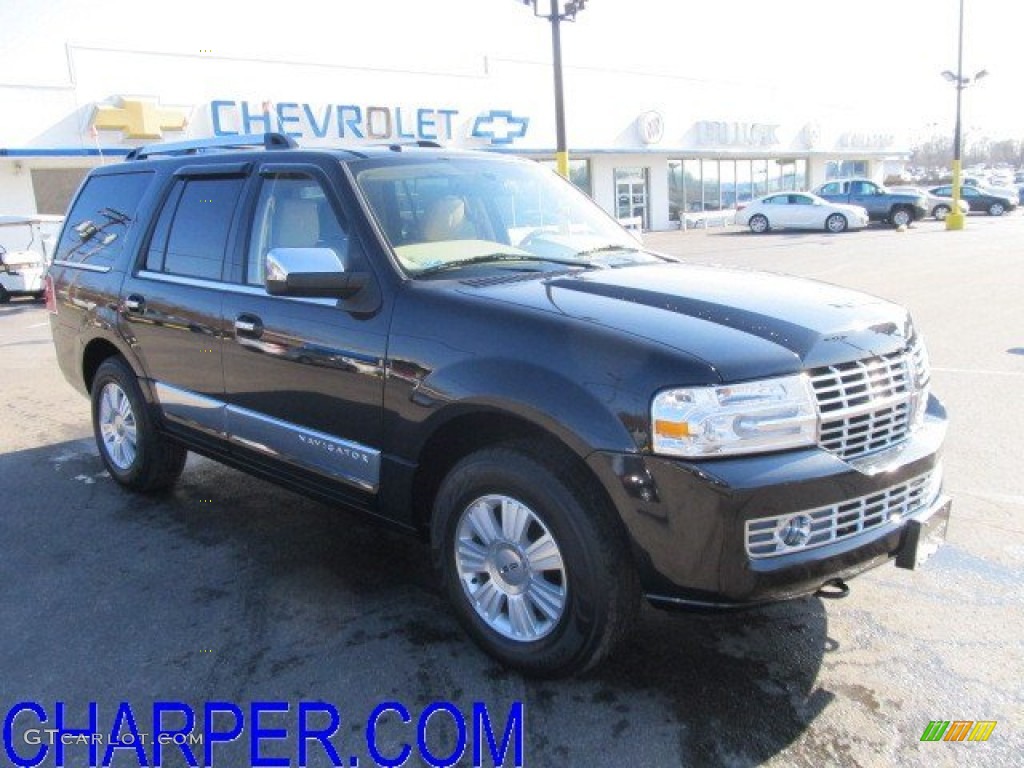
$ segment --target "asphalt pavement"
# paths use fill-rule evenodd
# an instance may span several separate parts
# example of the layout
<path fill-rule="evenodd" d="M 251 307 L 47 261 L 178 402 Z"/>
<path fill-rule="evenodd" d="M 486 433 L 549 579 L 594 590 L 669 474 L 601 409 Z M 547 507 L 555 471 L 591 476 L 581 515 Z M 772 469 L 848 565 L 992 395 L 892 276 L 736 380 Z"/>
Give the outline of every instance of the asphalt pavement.
<path fill-rule="evenodd" d="M 21 299 L 0 309 L 0 717 L 13 720 L 9 746 L 27 760 L 41 748 L 26 732 L 54 727 L 59 707 L 66 727 L 85 727 L 94 701 L 99 732 L 126 725 L 118 703 L 129 702 L 140 733 L 154 736 L 153 702 L 183 705 L 164 724 L 218 701 L 217 729 L 230 733 L 235 703 L 246 720 L 244 737 L 215 744 L 212 764 L 232 767 L 250 764 L 253 702 L 278 703 L 261 722 L 287 734 L 262 740 L 260 755 L 299 764 L 299 747 L 308 746 L 308 765 L 330 765 L 323 743 L 298 737 L 299 702 L 317 707 L 307 729 L 328 728 L 327 702 L 341 716 L 333 742 L 346 766 L 396 760 L 409 744 L 408 766 L 432 763 L 416 745 L 420 722 L 434 764 L 460 751 L 459 717 L 467 724 L 466 749 L 456 764 L 469 766 L 485 735 L 474 727 L 474 702 L 487 709 L 497 734 L 522 702 L 522 763 L 531 766 L 1018 766 L 1024 749 L 1024 507 L 1024 409 L 1020 394 L 1024 385 L 1024 214 L 970 218 L 964 232 L 947 232 L 936 222 L 920 222 L 905 232 L 874 226 L 863 232 L 750 234 L 738 228 L 647 234 L 648 245 L 699 262 L 794 273 L 866 290 L 908 304 L 929 345 L 935 390 L 953 418 L 945 455 L 946 485 L 955 502 L 946 545 L 918 572 L 882 567 L 851 582 L 851 594 L 841 601 L 808 597 L 739 614 L 668 614 L 645 608 L 631 641 L 602 667 L 582 678 L 549 682 L 529 681 L 496 665 L 466 638 L 435 587 L 425 545 L 193 455 L 176 490 L 161 496 L 130 495 L 105 475 L 92 441 L 88 403 L 63 380 L 56 365 L 44 307 Z M 929 721 L 996 721 L 985 742 L 921 742 Z M 63 747 L 65 765 L 89 765 L 89 747 L 76 742 Z M 138 751 L 113 750 L 114 766 L 141 764 Z M 183 750 L 165 744 L 163 765 L 187 765 Z M 386 701 L 406 708 L 408 724 L 396 706 L 375 718 L 374 709 Z M 39 764 L 57 765 L 56 744 Z M 366 747 L 369 721 L 377 757 Z M 15 760 L 0 750 L 0 767 Z M 202 765 L 204 744 L 192 747 Z"/>

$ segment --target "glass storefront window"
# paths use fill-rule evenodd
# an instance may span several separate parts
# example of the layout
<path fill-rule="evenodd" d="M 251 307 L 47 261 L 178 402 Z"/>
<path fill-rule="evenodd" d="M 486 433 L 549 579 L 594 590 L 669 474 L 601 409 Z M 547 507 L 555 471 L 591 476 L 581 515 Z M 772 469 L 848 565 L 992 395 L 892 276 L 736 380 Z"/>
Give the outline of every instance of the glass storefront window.
<path fill-rule="evenodd" d="M 788 158 L 783 158 L 775 160 L 778 170 L 778 190 L 796 190 L 795 181 L 796 171 L 795 160 Z"/>
<path fill-rule="evenodd" d="M 703 210 L 708 211 L 716 211 L 721 209 L 721 202 L 719 178 L 719 160 L 702 160 L 702 166 L 703 188 Z"/>
<path fill-rule="evenodd" d="M 837 160 L 826 162 L 826 179 L 857 177 L 863 177 L 868 175 L 868 160 Z"/>
<path fill-rule="evenodd" d="M 669 221 L 679 221 L 681 212 L 684 208 L 685 192 L 683 164 L 681 160 L 669 160 L 667 164 Z"/>
<path fill-rule="evenodd" d="M 681 213 L 690 213 L 733 209 L 758 197 L 781 190 L 803 191 L 807 184 L 807 159 L 776 158 L 751 160 L 709 159 L 668 160 L 669 221 L 678 221 Z"/>
<path fill-rule="evenodd" d="M 796 159 L 794 169 L 794 185 L 793 189 L 800 191 L 806 190 L 808 185 L 807 178 L 807 161 L 804 159 Z"/>
<path fill-rule="evenodd" d="M 754 188 L 754 197 L 759 197 L 767 194 L 768 186 L 768 161 L 764 159 L 757 159 L 752 161 L 752 176 Z"/>
<path fill-rule="evenodd" d="M 721 204 L 721 209 L 730 209 L 735 208 L 737 198 L 736 183 L 736 162 L 731 160 L 723 160 L 720 164 Z"/>
<path fill-rule="evenodd" d="M 736 176 L 737 202 L 750 202 L 753 198 L 753 194 L 751 168 L 751 160 L 740 160 L 736 162 Z"/>
<path fill-rule="evenodd" d="M 769 193 L 777 192 L 783 189 L 782 182 L 782 167 L 778 159 L 773 159 L 768 162 L 767 189 Z"/>

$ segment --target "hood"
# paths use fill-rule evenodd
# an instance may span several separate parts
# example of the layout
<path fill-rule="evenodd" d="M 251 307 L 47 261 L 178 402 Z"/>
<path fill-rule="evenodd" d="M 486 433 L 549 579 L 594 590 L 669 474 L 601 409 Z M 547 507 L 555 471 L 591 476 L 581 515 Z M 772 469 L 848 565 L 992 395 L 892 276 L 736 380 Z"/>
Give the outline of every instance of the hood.
<path fill-rule="evenodd" d="M 723 381 L 737 381 L 787 373 L 894 352 L 904 348 L 913 332 L 908 314 L 904 308 L 879 298 L 819 282 L 777 274 L 725 268 L 680 264 L 655 264 L 591 271 L 547 279 L 523 280 L 521 274 L 507 282 L 484 281 L 464 291 L 606 327 L 668 347 L 707 362 Z"/>

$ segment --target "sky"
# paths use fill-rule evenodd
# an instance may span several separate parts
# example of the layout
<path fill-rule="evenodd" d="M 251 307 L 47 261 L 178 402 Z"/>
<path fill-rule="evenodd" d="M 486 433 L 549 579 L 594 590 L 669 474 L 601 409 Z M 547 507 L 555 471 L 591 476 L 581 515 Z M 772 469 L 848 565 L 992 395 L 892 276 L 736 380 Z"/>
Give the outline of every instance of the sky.
<path fill-rule="evenodd" d="M 576 22 L 563 27 L 564 65 L 690 76 L 699 79 L 749 83 L 751 87 L 813 96 L 815 103 L 850 104 L 881 129 L 891 127 L 921 137 L 952 132 L 956 88 L 941 77 L 942 70 L 956 70 L 958 0 L 711 0 L 589 0 Z M 269 13 L 256 4 L 190 0 L 160 3 L 143 0 L 0 0 L 0 25 L 5 39 L 0 83 L 68 84 L 65 43 L 172 52 L 212 51 L 216 55 L 446 71 L 479 70 L 485 57 L 551 61 L 550 26 L 519 0 L 289 0 L 283 12 Z M 1019 82 L 1020 41 L 1024 32 L 1024 0 L 965 0 L 964 74 L 986 69 L 990 75 L 964 93 L 964 125 L 968 137 L 1024 139 L 1024 103 Z M 678 91 L 665 99 L 686 99 L 684 80 Z"/>

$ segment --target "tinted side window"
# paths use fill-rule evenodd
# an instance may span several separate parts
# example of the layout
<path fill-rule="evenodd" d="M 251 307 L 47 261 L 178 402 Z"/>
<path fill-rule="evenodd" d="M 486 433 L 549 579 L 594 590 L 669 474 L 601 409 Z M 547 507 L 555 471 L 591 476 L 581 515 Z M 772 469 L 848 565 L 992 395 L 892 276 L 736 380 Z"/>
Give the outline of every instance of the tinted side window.
<path fill-rule="evenodd" d="M 235 211 L 244 182 L 244 178 L 200 178 L 185 180 L 179 195 L 172 191 L 160 216 L 153 243 L 147 256 L 147 267 L 152 269 L 162 262 L 162 271 L 178 275 L 216 280 L 221 279 L 227 241 Z M 160 225 L 168 221 L 167 216 L 174 216 L 170 218 L 165 250 L 161 255 Z M 168 211 L 173 205 L 173 215 Z"/>
<path fill-rule="evenodd" d="M 55 255 L 55 259 L 111 267 L 121 253 L 126 234 L 135 217 L 138 205 L 152 178 L 151 171 L 121 174 L 96 176 L 89 179 L 70 211 Z"/>
<path fill-rule="evenodd" d="M 827 184 L 821 188 L 821 194 L 826 195 L 836 195 L 841 193 L 841 187 L 840 183 L 836 182 L 831 183 Z"/>

